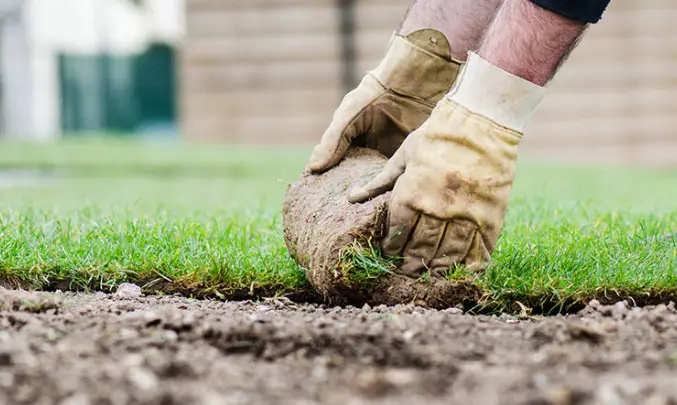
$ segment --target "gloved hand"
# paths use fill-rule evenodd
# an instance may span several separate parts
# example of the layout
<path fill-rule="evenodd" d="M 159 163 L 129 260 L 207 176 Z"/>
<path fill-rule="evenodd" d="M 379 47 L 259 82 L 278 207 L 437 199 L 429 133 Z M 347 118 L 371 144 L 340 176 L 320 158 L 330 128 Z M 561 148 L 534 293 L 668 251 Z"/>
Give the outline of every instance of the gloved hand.
<path fill-rule="evenodd" d="M 544 95 L 544 89 L 493 66 L 476 55 L 471 54 L 468 62 L 459 75 L 458 81 L 448 96 L 437 105 L 428 121 L 408 137 L 380 174 L 365 186 L 351 190 L 349 199 L 353 202 L 361 202 L 394 188 L 389 207 L 387 235 L 381 244 L 385 255 L 403 257 L 404 261 L 397 272 L 413 277 L 419 277 L 429 268 L 432 276 L 442 276 L 455 264 L 466 265 L 470 270 L 479 271 L 485 269 L 496 246 L 507 207 L 514 176 L 518 149 L 524 126 Z"/>
<path fill-rule="evenodd" d="M 332 122 L 324 134 L 320 143 L 314 150 L 310 160 L 310 169 L 315 172 L 326 171 L 337 164 L 351 145 L 360 146 L 376 149 L 388 157 L 392 156 L 407 136 L 428 118 L 434 106 L 450 89 L 457 75 L 460 64 L 451 58 L 450 44 L 442 33 L 431 29 L 424 29 L 412 33 L 407 36 L 394 35 L 383 60 L 377 68 L 369 72 L 355 90 L 347 94 L 334 114 Z"/>

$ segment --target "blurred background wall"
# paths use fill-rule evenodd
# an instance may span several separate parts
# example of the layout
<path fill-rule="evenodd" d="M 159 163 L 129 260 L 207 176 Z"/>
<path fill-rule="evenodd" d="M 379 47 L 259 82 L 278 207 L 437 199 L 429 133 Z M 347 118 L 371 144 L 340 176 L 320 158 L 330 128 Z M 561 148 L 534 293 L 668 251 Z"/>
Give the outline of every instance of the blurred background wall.
<path fill-rule="evenodd" d="M 267 143 L 313 142 L 319 139 L 341 97 L 368 70 L 378 63 L 391 34 L 398 25 L 409 3 L 405 0 L 189 0 L 187 4 L 187 34 L 181 54 L 181 105 L 183 134 L 193 139 Z M 673 0 L 614 0 L 602 22 L 593 27 L 552 84 L 550 94 L 536 115 L 523 145 L 530 154 L 567 160 L 639 164 L 677 165 L 677 2 Z"/>
<path fill-rule="evenodd" d="M 49 139 L 64 136 L 110 133 L 125 135 L 154 134 L 204 141 L 222 141 L 255 144 L 312 144 L 319 139 L 342 96 L 381 59 L 389 38 L 403 16 L 410 0 L 0 0 L 0 133 L 6 137 Z M 550 93 L 535 118 L 522 145 L 529 154 L 575 162 L 601 162 L 677 166 L 677 2 L 673 0 L 615 0 L 601 23 L 594 26 L 551 85 Z"/>
<path fill-rule="evenodd" d="M 4 136 L 27 138 L 53 138 L 64 132 L 141 132 L 158 128 L 170 132 L 175 125 L 175 72 L 174 49 L 184 34 L 184 0 L 0 0 L 0 127 Z"/>

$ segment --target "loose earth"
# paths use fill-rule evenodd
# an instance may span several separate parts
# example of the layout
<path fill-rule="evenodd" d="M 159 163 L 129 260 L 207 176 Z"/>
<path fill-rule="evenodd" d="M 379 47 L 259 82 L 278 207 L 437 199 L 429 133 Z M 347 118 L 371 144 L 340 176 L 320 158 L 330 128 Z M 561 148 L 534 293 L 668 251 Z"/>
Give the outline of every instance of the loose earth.
<path fill-rule="evenodd" d="M 282 298 L 256 302 L 224 302 L 191 300 L 178 297 L 144 297 L 132 288 L 115 294 L 32 293 L 0 290 L 0 404 L 63 405 L 112 404 L 453 404 L 677 404 L 677 312 L 672 304 L 641 309 L 628 307 L 624 302 L 608 308 L 595 302 L 577 315 L 545 318 L 470 316 L 458 308 L 439 311 L 410 306 L 364 308 L 299 305 Z"/>

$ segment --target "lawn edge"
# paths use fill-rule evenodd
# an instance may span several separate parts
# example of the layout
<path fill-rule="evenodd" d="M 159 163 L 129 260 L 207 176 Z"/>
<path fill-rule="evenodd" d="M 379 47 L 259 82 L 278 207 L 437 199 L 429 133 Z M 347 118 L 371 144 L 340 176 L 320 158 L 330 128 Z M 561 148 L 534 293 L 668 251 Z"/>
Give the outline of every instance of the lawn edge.
<path fill-rule="evenodd" d="M 44 291 L 51 292 L 58 291 L 91 293 L 95 292 L 114 293 L 118 285 L 126 282 L 140 285 L 145 295 L 176 295 L 196 299 L 212 299 L 222 301 L 255 301 L 277 297 L 285 297 L 294 302 L 340 306 L 368 306 L 410 304 L 441 310 L 456 307 L 473 314 L 490 314 L 553 315 L 578 313 L 591 301 L 596 300 L 605 305 L 611 305 L 625 300 L 631 306 L 642 307 L 677 302 L 677 289 L 653 289 L 642 292 L 612 289 L 600 290 L 595 293 L 563 298 L 553 294 L 537 294 L 527 295 L 515 293 L 500 295 L 491 294 L 474 282 L 466 280 L 446 281 L 447 288 L 441 290 L 420 281 L 412 294 L 406 294 L 407 300 L 397 299 L 403 295 L 393 294 L 392 280 L 384 278 L 374 283 L 358 286 L 340 295 L 323 296 L 310 287 L 291 289 L 273 285 L 265 286 L 254 283 L 248 288 L 235 288 L 224 286 L 210 286 L 200 282 L 184 282 L 180 280 L 153 279 L 149 278 L 120 281 L 104 285 L 97 283 L 87 286 L 76 284 L 71 280 L 63 278 L 44 279 L 40 281 L 24 279 L 18 276 L 0 275 L 0 287 L 12 290 Z M 411 280 L 394 288 L 408 288 L 417 281 Z"/>

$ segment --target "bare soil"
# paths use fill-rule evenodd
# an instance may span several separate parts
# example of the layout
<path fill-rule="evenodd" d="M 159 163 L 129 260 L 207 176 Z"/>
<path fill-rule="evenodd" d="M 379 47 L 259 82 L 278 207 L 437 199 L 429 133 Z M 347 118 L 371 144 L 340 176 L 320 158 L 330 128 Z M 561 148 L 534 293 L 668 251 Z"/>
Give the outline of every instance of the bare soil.
<path fill-rule="evenodd" d="M 134 288 L 117 294 L 29 293 L 0 290 L 0 404 L 61 405 L 116 404 L 467 404 L 553 404 L 647 404 L 656 405 L 677 404 L 677 312 L 672 304 L 638 309 L 620 303 L 608 308 L 595 302 L 577 315 L 543 318 L 468 316 L 457 308 L 439 311 L 412 306 L 345 308 L 295 304 L 285 299 L 271 299 L 259 302 L 224 302 L 191 300 L 178 297 L 142 297 Z"/>

